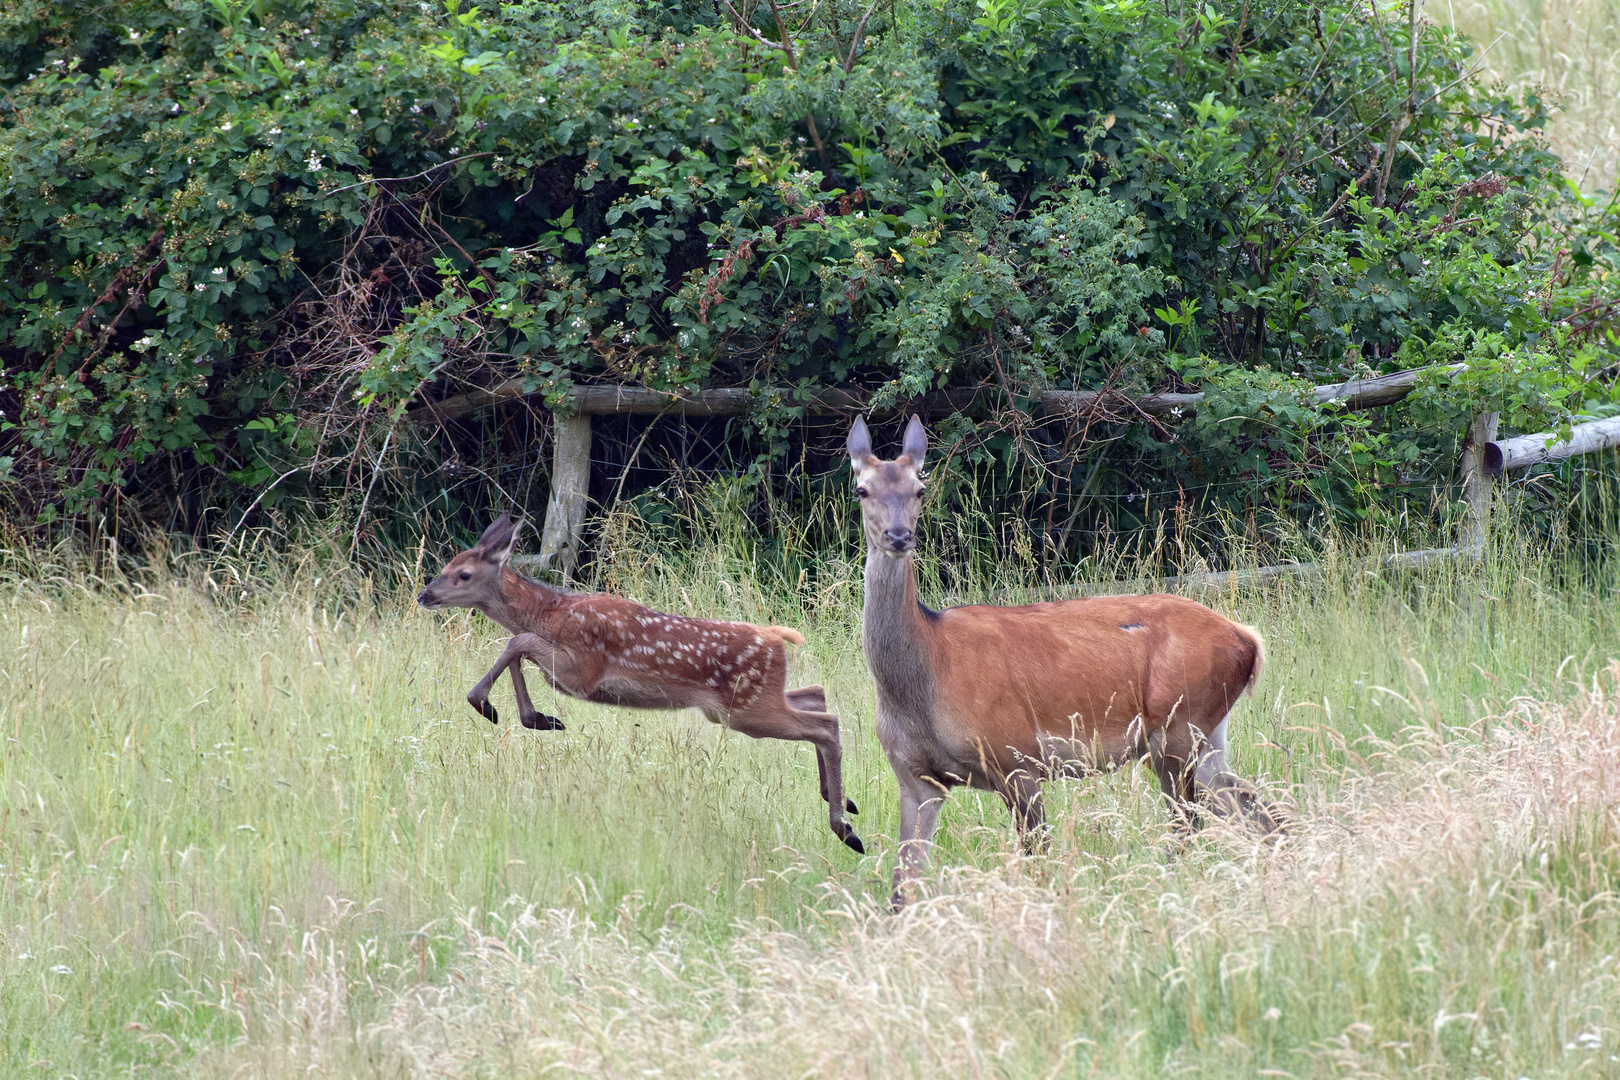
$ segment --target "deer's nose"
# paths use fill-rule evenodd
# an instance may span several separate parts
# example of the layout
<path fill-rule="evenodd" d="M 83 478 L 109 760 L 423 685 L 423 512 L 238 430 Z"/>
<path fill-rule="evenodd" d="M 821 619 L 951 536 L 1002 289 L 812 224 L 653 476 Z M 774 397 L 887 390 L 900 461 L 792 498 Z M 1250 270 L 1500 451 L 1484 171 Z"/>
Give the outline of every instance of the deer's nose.
<path fill-rule="evenodd" d="M 883 535 L 886 542 L 892 549 L 899 551 L 909 550 L 913 542 L 913 532 L 909 527 L 885 528 Z"/>

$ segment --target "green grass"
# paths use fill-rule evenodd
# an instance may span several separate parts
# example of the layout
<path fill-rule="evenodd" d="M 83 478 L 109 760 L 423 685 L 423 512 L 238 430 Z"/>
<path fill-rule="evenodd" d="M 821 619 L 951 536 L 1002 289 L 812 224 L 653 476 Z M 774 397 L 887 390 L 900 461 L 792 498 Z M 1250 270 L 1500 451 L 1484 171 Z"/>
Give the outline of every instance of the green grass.
<path fill-rule="evenodd" d="M 570 730 L 544 734 L 479 720 L 461 699 L 502 638 L 482 618 L 424 613 L 410 601 L 415 566 L 368 578 L 352 567 L 247 550 L 225 557 L 158 560 L 146 578 L 105 580 L 34 557 L 0 589 L 0 729 L 0 1075 L 108 1075 L 153 1070 L 245 1075 L 531 1075 L 558 1066 L 604 1075 L 1040 1076 L 1210 1074 L 1513 1076 L 1620 1075 L 1620 673 L 1615 581 L 1509 544 L 1486 561 L 1407 576 L 1368 576 L 1343 563 L 1323 577 L 1202 599 L 1265 632 L 1271 659 L 1258 693 L 1236 717 L 1239 766 L 1294 804 L 1298 822 L 1280 846 L 1216 828 L 1189 840 L 1174 836 L 1146 768 L 1055 787 L 1052 852 L 1021 859 L 998 800 L 957 792 L 946 810 L 931 899 L 897 918 L 884 909 L 897 813 L 893 781 L 872 733 L 872 694 L 858 645 L 859 565 L 832 560 L 813 581 L 783 582 L 723 531 L 675 562 L 620 532 L 609 563 L 614 587 L 666 610 L 800 625 L 811 639 L 794 662 L 799 682 L 823 681 L 844 723 L 847 779 L 871 856 L 858 860 L 826 828 L 810 749 L 724 733 L 691 714 L 644 714 L 539 698 Z M 1017 563 L 1003 562 L 977 591 L 1020 583 Z"/>

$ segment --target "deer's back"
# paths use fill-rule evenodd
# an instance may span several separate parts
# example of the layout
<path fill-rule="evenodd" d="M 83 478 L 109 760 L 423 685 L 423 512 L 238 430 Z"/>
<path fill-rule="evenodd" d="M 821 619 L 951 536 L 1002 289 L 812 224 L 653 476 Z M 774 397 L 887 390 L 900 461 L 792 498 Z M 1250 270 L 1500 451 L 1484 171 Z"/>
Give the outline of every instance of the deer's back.
<path fill-rule="evenodd" d="M 699 619 L 660 612 L 636 602 L 607 594 L 586 594 L 568 598 L 548 620 L 553 634 L 562 642 L 577 641 L 582 648 L 605 658 L 589 699 L 604 703 L 653 708 L 694 707 L 724 711 L 748 706 L 765 691 L 780 693 L 787 673 L 782 636 L 773 628 L 738 622 Z"/>

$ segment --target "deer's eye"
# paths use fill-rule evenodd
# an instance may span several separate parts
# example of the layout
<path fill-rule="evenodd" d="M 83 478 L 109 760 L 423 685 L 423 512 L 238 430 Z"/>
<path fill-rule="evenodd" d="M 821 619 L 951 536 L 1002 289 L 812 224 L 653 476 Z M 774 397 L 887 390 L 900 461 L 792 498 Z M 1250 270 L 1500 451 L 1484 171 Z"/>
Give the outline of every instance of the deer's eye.
<path fill-rule="evenodd" d="M 458 576 L 460 580 L 465 581 L 470 580 L 471 576 L 470 571 L 462 570 Z"/>
<path fill-rule="evenodd" d="M 858 497 L 863 499 L 868 497 L 869 493 L 867 489 L 863 486 L 861 486 L 856 488 L 856 493 Z"/>

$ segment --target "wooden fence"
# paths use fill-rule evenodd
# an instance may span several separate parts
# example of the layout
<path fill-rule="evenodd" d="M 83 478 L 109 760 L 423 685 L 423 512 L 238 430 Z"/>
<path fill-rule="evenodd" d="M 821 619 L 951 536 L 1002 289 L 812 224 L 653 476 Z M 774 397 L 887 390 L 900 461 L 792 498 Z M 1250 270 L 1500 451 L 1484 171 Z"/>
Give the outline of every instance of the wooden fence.
<path fill-rule="evenodd" d="M 629 414 L 719 417 L 746 415 L 758 400 L 748 389 L 723 388 L 678 395 L 641 388 L 595 385 L 574 387 L 555 414 L 553 475 L 539 554 L 523 559 L 525 564 L 571 577 L 579 558 L 579 546 L 587 518 L 592 416 Z M 1620 417 L 1576 425 L 1566 440 L 1549 431 L 1497 441 L 1498 413 L 1483 413 L 1473 418 L 1461 459 L 1462 496 L 1468 508 L 1456 546 L 1382 557 L 1377 564 L 1388 567 L 1425 565 L 1452 555 L 1478 553 L 1484 541 L 1495 481 L 1509 471 L 1620 446 Z M 1043 391 L 1034 397 L 1038 414 L 1051 419 L 1075 421 L 1097 416 L 1181 416 L 1200 407 L 1202 393 L 1164 393 L 1134 396 L 1105 391 Z M 1314 387 L 1315 401 L 1359 410 L 1399 402 L 1427 375 L 1455 373 L 1466 366 L 1458 363 Z M 513 379 L 492 389 L 473 391 L 410 409 L 404 416 L 408 424 L 440 425 L 527 395 L 524 380 Z M 896 405 L 893 410 L 937 417 L 993 402 L 1000 393 L 988 387 L 935 392 Z M 856 415 L 869 409 L 866 397 L 846 390 L 827 389 L 788 399 L 812 415 Z M 1171 584 L 1225 586 L 1263 581 L 1281 574 L 1312 572 L 1311 564 L 1289 565 L 1185 576 Z"/>

